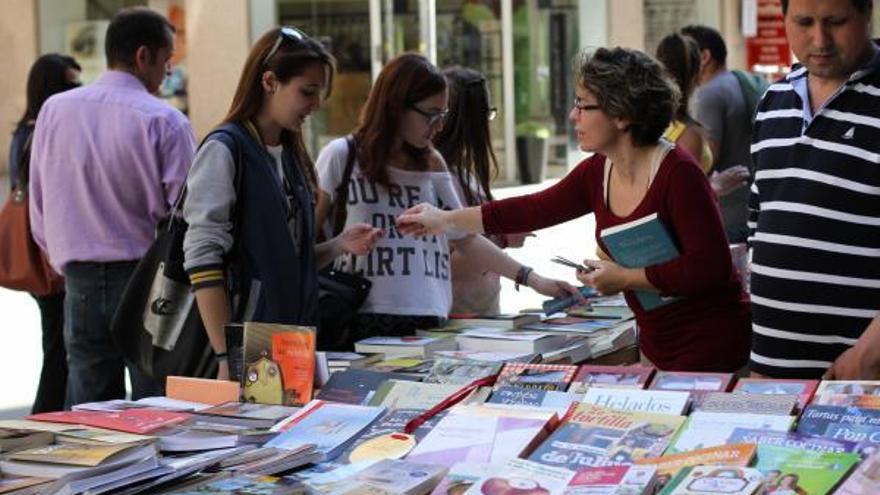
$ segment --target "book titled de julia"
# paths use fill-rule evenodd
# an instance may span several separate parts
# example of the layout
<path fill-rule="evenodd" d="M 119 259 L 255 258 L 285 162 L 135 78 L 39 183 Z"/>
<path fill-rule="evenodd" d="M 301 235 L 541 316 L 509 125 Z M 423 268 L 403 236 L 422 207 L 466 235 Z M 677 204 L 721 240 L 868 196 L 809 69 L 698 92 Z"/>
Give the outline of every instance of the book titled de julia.
<path fill-rule="evenodd" d="M 678 257 L 680 253 L 676 243 L 667 228 L 655 213 L 639 219 L 602 230 L 600 236 L 608 254 L 620 265 L 627 268 L 641 268 L 651 266 L 670 261 Z M 678 298 L 661 296 L 659 293 L 647 291 L 634 291 L 635 296 L 644 310 L 649 311 L 673 302 Z"/>

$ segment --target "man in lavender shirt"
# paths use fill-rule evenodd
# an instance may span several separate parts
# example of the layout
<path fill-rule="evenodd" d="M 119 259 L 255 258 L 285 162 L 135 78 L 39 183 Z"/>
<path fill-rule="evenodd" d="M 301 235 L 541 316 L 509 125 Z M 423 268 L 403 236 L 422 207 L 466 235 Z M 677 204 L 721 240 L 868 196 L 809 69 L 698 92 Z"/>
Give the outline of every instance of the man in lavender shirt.
<path fill-rule="evenodd" d="M 69 374 L 66 398 L 67 407 L 84 402 L 125 398 L 124 369 L 128 365 L 134 399 L 157 393 L 156 385 L 125 360 L 110 336 L 109 326 L 124 287 L 137 263 L 151 245 L 158 220 L 165 216 L 179 191 L 196 149 L 192 128 L 183 114 L 154 96 L 167 73 L 174 48 L 174 28 L 163 16 L 143 8 L 122 9 L 112 20 L 106 34 L 105 52 L 109 69 L 91 85 L 56 95 L 46 102 L 35 124 L 30 170 L 30 210 L 32 231 L 36 243 L 46 252 L 53 267 L 65 275 L 65 342 L 68 354 Z"/>

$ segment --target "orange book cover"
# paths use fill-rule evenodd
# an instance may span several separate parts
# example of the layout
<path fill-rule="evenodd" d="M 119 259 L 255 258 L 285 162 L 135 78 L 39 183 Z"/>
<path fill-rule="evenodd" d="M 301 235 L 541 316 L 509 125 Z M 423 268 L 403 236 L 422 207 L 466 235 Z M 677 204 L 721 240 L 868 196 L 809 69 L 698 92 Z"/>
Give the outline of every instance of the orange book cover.
<path fill-rule="evenodd" d="M 315 331 L 307 330 L 277 332 L 272 335 L 272 356 L 274 361 L 280 365 L 284 395 L 284 404 L 304 405 L 311 400 L 313 391 L 315 368 Z"/>
<path fill-rule="evenodd" d="M 655 465 L 659 476 L 672 476 L 682 468 L 705 464 L 732 466 L 744 467 L 749 465 L 754 457 L 757 446 L 753 444 L 739 443 L 700 449 L 687 452 L 659 457 L 638 459 L 634 461 L 636 465 Z"/>
<path fill-rule="evenodd" d="M 240 397 L 240 384 L 232 381 L 175 376 L 168 376 L 166 383 L 166 394 L 167 398 L 206 404 L 217 405 L 232 401 L 238 401 Z"/>

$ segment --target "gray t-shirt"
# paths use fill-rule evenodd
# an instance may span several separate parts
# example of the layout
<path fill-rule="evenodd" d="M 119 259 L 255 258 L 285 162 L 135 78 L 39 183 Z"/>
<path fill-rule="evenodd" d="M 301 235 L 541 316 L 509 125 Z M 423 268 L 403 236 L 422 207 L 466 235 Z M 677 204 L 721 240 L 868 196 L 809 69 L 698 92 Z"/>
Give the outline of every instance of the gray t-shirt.
<path fill-rule="evenodd" d="M 719 144 L 720 152 L 714 159 L 713 171 L 719 172 L 736 165 L 743 165 L 751 168 L 750 146 L 751 140 L 751 110 L 746 107 L 746 103 L 737 79 L 730 71 L 723 71 L 697 90 L 693 104 L 696 118 L 705 128 L 710 138 Z M 730 242 L 743 242 L 747 234 L 746 222 L 749 187 L 742 187 L 720 198 L 722 218 Z"/>

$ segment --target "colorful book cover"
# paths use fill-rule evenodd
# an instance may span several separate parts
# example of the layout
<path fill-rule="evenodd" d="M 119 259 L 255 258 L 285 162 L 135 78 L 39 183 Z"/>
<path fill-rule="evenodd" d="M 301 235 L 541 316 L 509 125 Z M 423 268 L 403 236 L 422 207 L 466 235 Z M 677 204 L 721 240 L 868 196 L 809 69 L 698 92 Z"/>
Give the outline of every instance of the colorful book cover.
<path fill-rule="evenodd" d="M 756 495 L 764 482 L 764 478 L 761 472 L 754 468 L 710 465 L 704 465 L 685 468 L 661 491 L 659 495 Z"/>
<path fill-rule="evenodd" d="M 131 433 L 142 434 L 148 434 L 161 428 L 184 422 L 193 416 L 187 413 L 148 409 L 132 409 L 114 412 L 84 411 L 61 411 L 35 414 L 28 417 L 29 420 L 59 423 L 76 424 L 99 427 Z"/>
<path fill-rule="evenodd" d="M 388 409 L 430 409 L 461 389 L 462 385 L 452 384 L 443 384 L 393 380 L 386 380 L 377 390 L 368 403 L 372 406 L 382 406 Z"/>
<path fill-rule="evenodd" d="M 304 493 L 304 487 L 298 482 L 285 477 L 240 474 L 230 477 L 223 477 L 216 479 L 211 479 L 197 486 L 165 492 L 171 495 L 214 495 L 218 494 L 229 495 L 251 495 L 255 494 L 266 495 L 292 495 Z"/>
<path fill-rule="evenodd" d="M 755 467 L 765 475 L 769 493 L 788 493 L 818 495 L 830 494 L 832 489 L 841 481 L 860 460 L 860 455 L 856 453 L 838 453 L 809 451 L 796 448 L 768 445 L 759 445 Z"/>
<path fill-rule="evenodd" d="M 294 450 L 313 443 L 318 453 L 322 455 L 322 460 L 329 460 L 333 458 L 358 435 L 384 412 L 385 408 L 332 403 L 320 401 L 312 401 L 296 415 L 277 426 L 281 433 L 264 446 Z"/>
<path fill-rule="evenodd" d="M 704 392 L 726 392 L 730 386 L 734 378 L 732 373 L 677 372 L 663 371 L 658 371 L 652 380 L 648 389 L 655 390 L 685 391 Z"/>
<path fill-rule="evenodd" d="M 653 391 L 634 389 L 597 388 L 593 387 L 588 389 L 583 399 L 584 403 L 620 410 L 677 415 L 684 414 L 689 405 L 690 393 L 681 391 Z"/>
<path fill-rule="evenodd" d="M 547 390 L 566 390 L 578 369 L 578 366 L 570 365 L 508 363 L 502 368 L 496 383 L 496 387 L 507 385 L 526 388 L 537 388 Z"/>
<path fill-rule="evenodd" d="M 56 444 L 52 445 L 19 451 L 7 455 L 8 459 L 20 461 L 32 461 L 44 463 L 73 465 L 93 467 L 118 454 L 133 447 L 129 444 L 86 445 L 78 444 Z"/>
<path fill-rule="evenodd" d="M 679 433 L 670 445 L 667 454 L 678 453 L 725 444 L 735 428 L 765 429 L 786 432 L 791 429 L 794 418 L 789 416 L 751 414 L 747 413 L 721 413 L 697 411 L 690 415 Z"/>
<path fill-rule="evenodd" d="M 484 361 L 465 360 L 446 358 L 435 358 L 432 368 L 427 377 L 422 382 L 427 383 L 456 384 L 463 386 L 468 384 L 477 379 L 498 374 L 503 364 Z"/>
<path fill-rule="evenodd" d="M 565 495 L 639 495 L 648 493 L 649 488 L 655 483 L 657 469 L 652 466 L 611 466 L 579 469 L 565 490 Z"/>
<path fill-rule="evenodd" d="M 569 391 L 577 393 L 585 393 L 588 387 L 599 387 L 630 388 L 643 389 L 653 375 L 656 370 L 654 367 L 637 365 L 627 366 L 597 365 L 583 365 L 579 369 L 572 381 Z"/>
<path fill-rule="evenodd" d="M 670 261 L 678 257 L 680 253 L 674 240 L 665 226 L 656 213 L 637 220 L 602 230 L 600 236 L 605 251 L 620 265 L 627 268 L 642 268 Z M 679 299 L 674 297 L 667 297 L 655 292 L 643 291 L 634 291 L 636 297 L 644 310 L 649 311 Z"/>
<path fill-rule="evenodd" d="M 880 410 L 866 409 L 853 407 L 837 406 L 809 405 L 802 414 L 798 423 L 797 432 L 809 435 L 820 436 L 837 440 L 842 440 L 859 443 L 859 450 L 868 447 L 877 448 L 880 444 Z"/>
<path fill-rule="evenodd" d="M 532 388 L 524 388 L 505 385 L 492 392 L 486 403 L 497 404 L 531 406 L 551 409 L 555 410 L 560 417 L 564 416 L 573 404 L 581 401 L 583 395 L 565 392 Z"/>
<path fill-rule="evenodd" d="M 591 467 L 632 464 L 636 459 L 660 456 L 686 418 L 678 416 L 611 410 L 603 407 L 581 404 L 575 408 L 568 419 L 547 438 L 532 454 L 529 459 L 541 463 L 565 467 L 575 470 Z"/>
<path fill-rule="evenodd" d="M 555 423 L 556 417 L 554 412 L 507 409 L 497 409 L 481 406 L 459 406 L 449 410 L 447 414 L 405 458 L 414 462 L 451 466 L 459 462 L 479 462 L 498 463 L 527 454 L 542 440 Z"/>
<path fill-rule="evenodd" d="M 245 401 L 264 404 L 287 405 L 303 405 L 311 399 L 315 373 L 315 329 L 310 327 L 252 322 L 245 322 L 244 329 L 242 392 Z"/>
<path fill-rule="evenodd" d="M 824 394 L 815 396 L 810 404 L 817 405 L 846 406 L 867 409 L 880 409 L 880 396 L 876 395 L 857 395 L 835 394 Z"/>
<path fill-rule="evenodd" d="M 775 379 L 739 378 L 732 392 L 740 393 L 755 394 L 777 395 L 794 394 L 799 396 L 799 409 L 803 409 L 810 401 L 819 383 L 819 380 Z"/>
<path fill-rule="evenodd" d="M 358 473 L 349 480 L 349 486 L 339 492 L 339 495 L 392 494 L 411 495 L 423 494 L 432 488 L 448 471 L 448 467 L 415 463 L 401 460 L 384 459 L 373 464 Z"/>
<path fill-rule="evenodd" d="M 834 394 L 855 395 L 880 395 L 880 380 L 822 380 L 819 384 L 814 395 Z"/>
<path fill-rule="evenodd" d="M 454 464 L 450 469 L 447 474 L 429 495 L 462 495 L 475 483 L 481 479 L 491 474 L 496 467 L 488 463 L 464 462 Z"/>
<path fill-rule="evenodd" d="M 708 464 L 715 465 L 745 467 L 749 465 L 755 457 L 757 446 L 753 444 L 732 442 L 725 445 L 694 450 L 684 453 L 665 455 L 661 457 L 645 458 L 636 460 L 635 465 L 650 465 L 656 467 L 658 475 L 667 481 L 682 469 L 688 467 Z"/>
<path fill-rule="evenodd" d="M 521 459 L 510 459 L 502 465 L 497 467 L 493 473 L 477 481 L 463 495 L 563 495 L 575 473 L 567 469 L 552 467 Z"/>
<path fill-rule="evenodd" d="M 298 408 L 288 406 L 248 403 L 235 401 L 231 401 L 201 411 L 197 414 L 201 415 L 262 420 L 273 423 L 290 416 L 298 411 Z"/>
<path fill-rule="evenodd" d="M 871 493 L 876 493 L 880 487 L 880 450 L 877 450 L 860 463 L 853 472 L 838 488 L 833 495 L 863 495 Z"/>
<path fill-rule="evenodd" d="M 794 448 L 816 452 L 844 453 L 849 452 L 857 452 L 858 443 L 840 440 L 836 440 L 792 432 L 787 432 L 745 428 L 735 428 L 728 439 L 728 442 L 735 443 L 744 442 L 759 445 L 771 445 Z"/>
<path fill-rule="evenodd" d="M 710 412 L 721 412 L 781 415 L 788 416 L 794 414 L 798 403 L 798 395 L 763 395 L 717 392 L 710 392 L 702 396 L 700 402 L 694 406 L 695 410 Z"/>
<path fill-rule="evenodd" d="M 417 381 L 417 378 L 398 373 L 388 373 L 371 370 L 353 369 L 349 369 L 333 373 L 328 381 L 320 390 L 316 396 L 317 399 L 328 401 L 359 405 L 366 404 L 372 397 L 381 384 L 390 379 L 408 381 Z"/>

